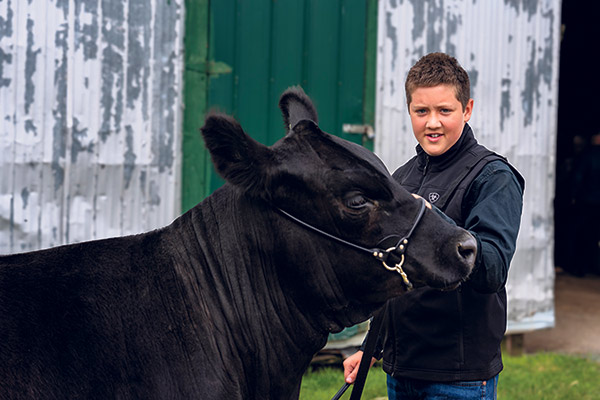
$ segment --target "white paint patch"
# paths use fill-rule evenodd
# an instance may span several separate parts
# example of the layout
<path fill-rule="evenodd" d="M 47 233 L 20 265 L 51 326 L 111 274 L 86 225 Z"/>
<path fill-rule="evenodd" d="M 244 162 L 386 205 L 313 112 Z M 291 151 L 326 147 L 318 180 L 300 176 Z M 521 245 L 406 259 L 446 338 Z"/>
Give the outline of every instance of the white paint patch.
<path fill-rule="evenodd" d="M 8 0 L 0 3 L 0 254 L 31 250 L 91 239 L 135 233 L 166 225 L 180 212 L 179 159 L 183 57 L 183 0 L 162 1 L 140 0 L 66 0 L 30 1 Z"/>

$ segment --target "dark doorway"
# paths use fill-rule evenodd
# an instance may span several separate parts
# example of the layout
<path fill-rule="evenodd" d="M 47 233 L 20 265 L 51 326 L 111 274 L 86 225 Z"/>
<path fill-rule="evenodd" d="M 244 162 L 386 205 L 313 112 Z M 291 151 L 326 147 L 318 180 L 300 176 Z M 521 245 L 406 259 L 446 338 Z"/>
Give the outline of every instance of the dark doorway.
<path fill-rule="evenodd" d="M 560 65 L 558 109 L 556 167 L 555 226 L 555 265 L 572 274 L 582 276 L 591 273 L 600 274 L 599 228 L 600 224 L 600 185 L 597 170 L 600 164 L 600 146 L 592 147 L 594 136 L 600 134 L 598 122 L 600 110 L 600 82 L 596 56 L 598 48 L 596 42 L 600 34 L 600 25 L 597 20 L 600 15 L 600 2 L 589 2 L 584 5 L 580 2 L 564 0 L 562 6 L 562 37 L 560 51 Z M 595 165 L 596 172 L 590 172 L 590 165 Z M 592 161 L 590 154 L 591 150 L 596 152 Z M 589 164 L 584 173 L 582 164 Z"/>

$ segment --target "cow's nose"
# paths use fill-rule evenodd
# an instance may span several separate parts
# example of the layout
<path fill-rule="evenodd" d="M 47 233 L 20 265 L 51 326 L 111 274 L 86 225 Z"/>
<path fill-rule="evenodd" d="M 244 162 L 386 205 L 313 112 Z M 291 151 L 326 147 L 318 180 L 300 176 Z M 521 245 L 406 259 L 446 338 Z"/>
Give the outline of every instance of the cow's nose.
<path fill-rule="evenodd" d="M 459 258 L 461 259 L 471 268 L 474 266 L 477 253 L 477 243 L 475 238 L 469 233 L 465 232 L 464 236 L 459 240 L 457 248 Z"/>

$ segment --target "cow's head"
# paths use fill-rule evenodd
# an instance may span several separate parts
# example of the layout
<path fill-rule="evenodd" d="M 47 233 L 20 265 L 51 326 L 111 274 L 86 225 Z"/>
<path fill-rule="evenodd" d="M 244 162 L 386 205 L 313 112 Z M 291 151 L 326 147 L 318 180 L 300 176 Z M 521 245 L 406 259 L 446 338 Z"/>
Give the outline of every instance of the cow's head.
<path fill-rule="evenodd" d="M 422 203 L 396 183 L 381 160 L 367 149 L 323 132 L 319 129 L 317 114 L 310 100 L 300 88 L 291 88 L 282 95 L 280 103 L 287 134 L 273 146 L 267 147 L 251 139 L 233 118 L 220 114 L 209 114 L 202 132 L 217 171 L 248 198 L 266 204 L 271 213 L 269 219 L 278 232 L 277 239 L 281 241 L 276 261 L 281 261 L 281 281 L 307 303 L 307 307 L 323 307 L 324 302 L 330 306 L 328 317 L 337 321 L 332 330 L 358 322 L 389 298 L 402 294 L 407 289 L 401 275 L 388 270 L 372 255 L 319 234 L 278 213 L 278 207 L 307 223 L 344 240 L 366 248 L 396 244 L 395 240 L 405 235 L 414 223 Z M 411 235 L 406 251 L 403 269 L 415 286 L 426 284 L 438 288 L 454 287 L 468 276 L 474 264 L 476 245 L 473 237 L 467 231 L 445 222 L 435 211 L 427 210 Z"/>

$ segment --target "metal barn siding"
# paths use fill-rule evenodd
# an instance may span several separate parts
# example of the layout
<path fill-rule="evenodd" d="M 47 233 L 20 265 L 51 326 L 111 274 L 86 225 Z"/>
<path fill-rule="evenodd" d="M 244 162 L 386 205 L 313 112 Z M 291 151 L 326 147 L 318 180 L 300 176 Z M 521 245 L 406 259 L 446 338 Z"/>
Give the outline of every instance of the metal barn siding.
<path fill-rule="evenodd" d="M 0 253 L 13 253 L 85 240 L 140 232 L 168 224 L 180 210 L 179 167 L 182 77 L 183 0 L 160 1 L 144 0 L 0 0 Z"/>
<path fill-rule="evenodd" d="M 558 74 L 560 18 L 561 0 L 507 0 L 503 1 L 465 0 L 383 0 L 379 2 L 378 35 L 376 139 L 375 150 L 393 171 L 412 156 L 416 145 L 406 107 L 404 80 L 409 68 L 424 54 L 436 51 L 443 51 L 455 56 L 470 75 L 475 108 L 470 123 L 479 141 L 488 147 L 508 157 L 526 179 L 524 210 L 517 250 L 509 274 L 509 332 L 554 325 L 553 302 L 554 267 L 553 262 L 553 211 Z"/>

